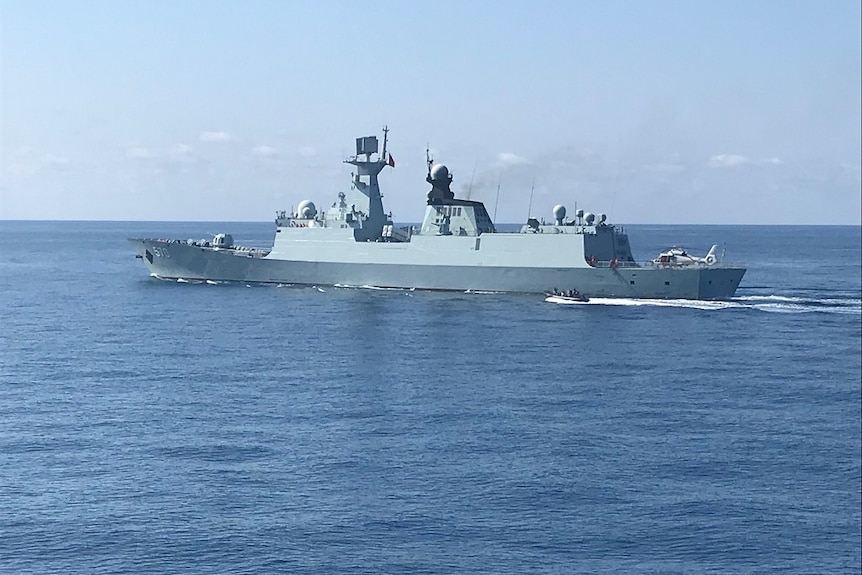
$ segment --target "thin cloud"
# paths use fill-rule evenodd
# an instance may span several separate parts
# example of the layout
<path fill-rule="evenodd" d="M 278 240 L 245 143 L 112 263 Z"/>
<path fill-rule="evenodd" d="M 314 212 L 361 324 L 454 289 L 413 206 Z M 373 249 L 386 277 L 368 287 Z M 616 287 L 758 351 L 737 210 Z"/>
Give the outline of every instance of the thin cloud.
<path fill-rule="evenodd" d="M 212 143 L 222 143 L 232 141 L 233 137 L 229 134 L 223 131 L 203 131 L 199 136 L 199 140 L 203 142 Z"/>
<path fill-rule="evenodd" d="M 659 163 L 651 164 L 644 166 L 647 171 L 665 174 L 677 174 L 685 171 L 686 167 L 682 163 L 668 162 L 661 162 Z"/>
<path fill-rule="evenodd" d="M 714 168 L 733 168 L 747 165 L 758 166 L 777 166 L 783 163 L 779 158 L 774 157 L 763 159 L 752 159 L 745 156 L 733 154 L 719 154 L 711 157 L 708 163 L 709 167 Z"/>
<path fill-rule="evenodd" d="M 497 155 L 497 163 L 502 166 L 512 166 L 530 164 L 529 160 L 523 157 L 513 153 L 509 152 L 502 152 Z"/>
<path fill-rule="evenodd" d="M 13 150 L 6 161 L 0 164 L 0 177 L 28 177 L 49 171 L 64 171 L 72 167 L 72 161 L 67 157 L 49 153 L 43 153 L 26 146 Z"/>
<path fill-rule="evenodd" d="M 168 159 L 178 162 L 187 163 L 193 162 L 196 158 L 194 156 L 192 147 L 188 145 L 180 143 L 173 146 L 168 150 Z"/>
<path fill-rule="evenodd" d="M 719 154 L 711 157 L 708 163 L 709 167 L 714 168 L 733 168 L 751 163 L 751 160 L 745 156 L 733 154 Z"/>
<path fill-rule="evenodd" d="M 312 146 L 307 145 L 299 148 L 298 153 L 302 156 L 308 158 L 316 156 L 318 152 L 316 148 Z"/>
<path fill-rule="evenodd" d="M 260 145 L 252 148 L 252 153 L 257 156 L 266 157 L 270 157 L 278 155 L 278 150 L 270 146 L 264 145 Z"/>

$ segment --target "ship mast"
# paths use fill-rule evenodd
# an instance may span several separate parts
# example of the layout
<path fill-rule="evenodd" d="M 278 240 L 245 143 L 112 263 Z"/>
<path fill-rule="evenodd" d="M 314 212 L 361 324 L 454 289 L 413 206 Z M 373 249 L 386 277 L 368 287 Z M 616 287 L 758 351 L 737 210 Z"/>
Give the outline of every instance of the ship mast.
<path fill-rule="evenodd" d="M 384 212 L 378 181 L 378 175 L 385 166 L 390 165 L 387 152 L 388 136 L 388 127 L 384 126 L 383 130 L 384 134 L 382 153 L 378 154 L 378 138 L 374 136 L 361 137 L 356 139 L 356 155 L 348 158 L 343 162 L 356 166 L 357 170 L 353 177 L 353 186 L 367 197 L 369 201 L 368 215 L 360 221 L 361 226 L 355 230 L 354 236 L 357 241 L 372 241 L 381 237 L 383 227 L 388 219 Z M 373 161 L 371 157 L 376 154 L 377 158 Z"/>

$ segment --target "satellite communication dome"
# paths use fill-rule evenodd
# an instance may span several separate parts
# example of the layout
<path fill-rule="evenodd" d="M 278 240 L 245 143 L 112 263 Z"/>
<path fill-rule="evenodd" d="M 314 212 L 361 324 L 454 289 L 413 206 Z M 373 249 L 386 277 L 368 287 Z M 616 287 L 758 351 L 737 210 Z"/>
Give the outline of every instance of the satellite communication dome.
<path fill-rule="evenodd" d="M 315 217 L 316 213 L 316 208 L 313 202 L 309 200 L 302 200 L 298 205 L 297 209 L 297 213 L 298 217 L 306 219 L 311 219 Z"/>
<path fill-rule="evenodd" d="M 607 218 L 606 214 L 600 214 L 599 213 L 598 218 L 599 223 L 605 223 L 607 219 Z"/>
<path fill-rule="evenodd" d="M 595 219 L 595 215 L 589 212 L 585 212 L 584 216 L 585 222 L 586 220 L 587 225 L 592 225 Z"/>
<path fill-rule="evenodd" d="M 436 164 L 431 168 L 430 175 L 432 180 L 437 181 L 444 181 L 448 180 L 449 176 L 449 171 L 447 167 L 443 164 Z"/>
<path fill-rule="evenodd" d="M 566 210 L 565 206 L 561 205 L 556 205 L 553 209 L 553 215 L 557 225 L 562 225 L 566 215 Z"/>

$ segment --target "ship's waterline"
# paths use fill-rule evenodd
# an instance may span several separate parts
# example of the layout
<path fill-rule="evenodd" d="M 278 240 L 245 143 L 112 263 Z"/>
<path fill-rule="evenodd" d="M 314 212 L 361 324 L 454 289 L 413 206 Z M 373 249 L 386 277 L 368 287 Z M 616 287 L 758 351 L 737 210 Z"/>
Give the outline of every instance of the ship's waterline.
<path fill-rule="evenodd" d="M 634 261 L 626 232 L 606 223 L 604 216 L 577 211 L 574 219 L 567 219 L 564 206 L 555 206 L 551 224 L 531 218 L 518 232 L 498 233 L 482 202 L 456 199 L 451 189 L 452 176 L 446 166 L 428 161 L 427 182 L 432 185 L 422 226 L 396 226 L 383 209 L 377 175 L 386 167 L 394 166 L 384 130 L 383 148 L 379 153 L 377 137 L 357 138 L 356 155 L 345 161 L 356 167 L 352 186 L 368 198 L 367 206 L 348 205 L 344 192 L 326 211 L 319 211 L 311 201 L 301 202 L 294 213 L 278 212 L 272 249 L 237 247 L 229 234 L 218 234 L 212 241 L 131 239 L 138 255 L 153 274 L 163 278 L 198 280 L 325 285 L 346 285 L 465 291 L 530 292 L 541 293 L 551 288 L 576 289 L 588 296 L 655 298 L 725 299 L 733 296 L 745 273 L 745 268 L 720 262 L 714 248 L 703 258 L 692 257 L 679 248 L 660 254 L 660 258 L 643 265 Z"/>

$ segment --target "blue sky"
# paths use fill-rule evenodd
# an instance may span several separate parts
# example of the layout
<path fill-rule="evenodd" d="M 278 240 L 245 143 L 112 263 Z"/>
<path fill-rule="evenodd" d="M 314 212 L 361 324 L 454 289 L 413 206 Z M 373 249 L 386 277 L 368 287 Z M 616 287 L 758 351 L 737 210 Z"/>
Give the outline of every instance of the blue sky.
<path fill-rule="evenodd" d="M 193 1 L 101 2 L 0 0 L 0 219 L 264 220 L 306 198 L 327 206 L 340 190 L 349 193 L 350 167 L 341 163 L 357 136 L 375 134 L 388 123 L 396 168 L 380 176 L 386 205 L 398 221 L 418 221 L 425 208 L 425 146 L 454 173 L 456 195 L 485 201 L 492 212 L 499 186 L 498 222 L 524 222 L 533 186 L 532 215 L 549 217 L 554 203 L 607 213 L 615 223 L 668 223 L 859 224 L 862 219 L 862 88 L 862 13 L 859 1 L 683 1 L 383 2 Z"/>

